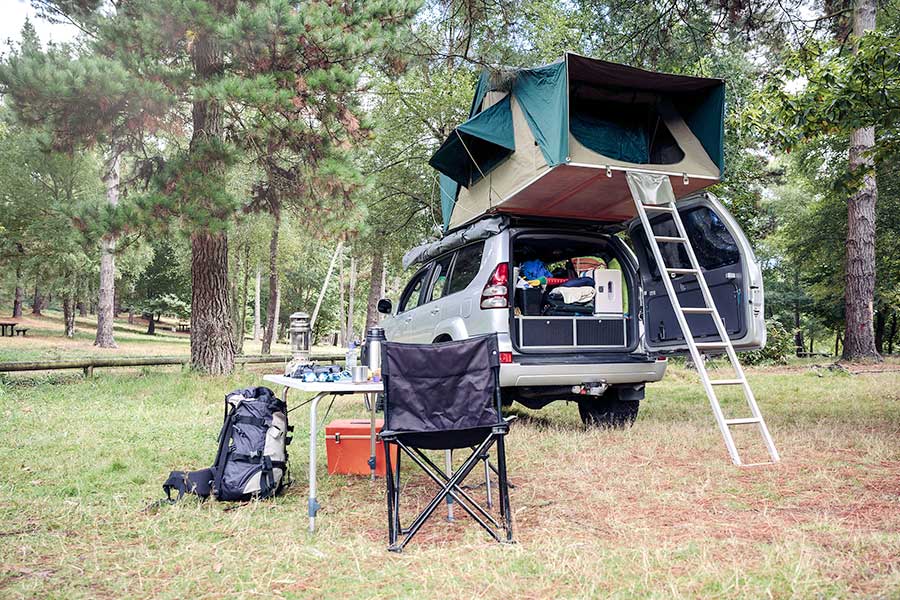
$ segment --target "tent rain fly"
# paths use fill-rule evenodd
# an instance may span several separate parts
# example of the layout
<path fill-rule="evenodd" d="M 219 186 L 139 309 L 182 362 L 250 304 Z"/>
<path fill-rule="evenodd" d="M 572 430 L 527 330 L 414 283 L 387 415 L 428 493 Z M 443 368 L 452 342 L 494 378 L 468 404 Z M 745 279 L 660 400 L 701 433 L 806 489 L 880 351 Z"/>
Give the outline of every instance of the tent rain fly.
<path fill-rule="evenodd" d="M 486 73 L 479 79 L 469 119 L 453 132 L 429 161 L 441 174 L 441 193 L 445 229 L 453 229 L 493 212 L 620 222 L 636 216 L 623 171 L 628 170 L 669 175 L 677 198 L 683 197 L 719 181 L 723 167 L 724 84 L 722 80 L 657 73 L 567 53 L 562 61 L 536 68 L 516 70 L 505 84 L 493 86 Z"/>

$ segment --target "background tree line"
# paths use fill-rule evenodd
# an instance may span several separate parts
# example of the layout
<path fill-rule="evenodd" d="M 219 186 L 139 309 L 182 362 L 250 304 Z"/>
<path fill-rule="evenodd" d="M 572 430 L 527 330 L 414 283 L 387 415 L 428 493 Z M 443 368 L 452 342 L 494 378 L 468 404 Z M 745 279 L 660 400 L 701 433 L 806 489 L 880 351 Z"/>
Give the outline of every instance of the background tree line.
<path fill-rule="evenodd" d="M 440 235 L 440 199 L 428 156 L 465 116 L 480 69 L 532 65 L 557 59 L 567 50 L 657 70 L 727 79 L 726 172 L 715 191 L 747 230 L 766 272 L 767 316 L 791 333 L 798 353 L 831 348 L 849 358 L 872 358 L 895 349 L 900 301 L 897 142 L 900 19 L 897 1 L 663 0 L 658 2 L 563 0 L 305 3 L 270 0 L 240 2 L 224 0 L 115 2 L 109 11 L 98 0 L 34 1 L 45 17 L 77 24 L 84 33 L 77 45 L 42 47 L 28 27 L 0 68 L 4 104 L 0 185 L 3 191 L 2 292 L 10 305 L 52 295 L 61 305 L 98 310 L 98 345 L 114 344 L 111 315 L 121 307 L 145 314 L 190 312 L 193 366 L 207 372 L 228 372 L 246 337 L 262 337 L 264 352 L 295 309 L 310 312 L 339 243 L 334 279 L 316 327 L 320 338 L 335 331 L 343 344 L 374 321 L 377 298 L 397 293 L 403 282 L 399 261 L 406 248 Z"/>

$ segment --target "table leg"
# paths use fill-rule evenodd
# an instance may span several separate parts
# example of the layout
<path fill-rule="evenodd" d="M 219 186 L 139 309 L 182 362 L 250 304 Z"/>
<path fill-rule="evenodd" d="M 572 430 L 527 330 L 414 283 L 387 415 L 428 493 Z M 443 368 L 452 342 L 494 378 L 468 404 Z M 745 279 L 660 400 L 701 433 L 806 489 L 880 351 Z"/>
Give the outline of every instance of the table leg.
<path fill-rule="evenodd" d="M 376 426 L 375 422 L 376 418 L 376 407 L 377 395 L 372 393 L 370 400 L 370 407 L 371 411 L 370 416 L 370 453 L 369 464 L 371 472 L 371 481 L 375 482 L 376 476 Z"/>
<path fill-rule="evenodd" d="M 309 497 L 308 501 L 309 529 L 311 533 L 315 531 L 315 520 L 319 505 L 316 498 L 316 456 L 317 434 L 317 408 L 319 402 L 327 393 L 319 393 L 311 400 L 310 421 L 309 460 Z"/>

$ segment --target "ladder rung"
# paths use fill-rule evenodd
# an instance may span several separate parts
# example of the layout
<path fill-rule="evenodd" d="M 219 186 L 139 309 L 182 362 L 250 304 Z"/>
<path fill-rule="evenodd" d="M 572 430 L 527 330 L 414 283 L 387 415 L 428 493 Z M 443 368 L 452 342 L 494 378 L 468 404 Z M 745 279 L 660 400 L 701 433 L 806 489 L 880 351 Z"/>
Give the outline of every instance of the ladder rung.
<path fill-rule="evenodd" d="M 696 274 L 700 272 L 696 269 L 690 268 L 686 269 L 684 268 L 666 268 L 667 273 L 684 274 Z"/>
<path fill-rule="evenodd" d="M 710 385 L 739 385 L 744 383 L 744 379 L 722 379 L 718 380 L 710 380 Z"/>
<path fill-rule="evenodd" d="M 746 468 L 755 467 L 775 465 L 777 463 L 773 461 L 769 461 L 767 462 L 763 462 L 744 464 L 738 465 L 741 467 L 748 467 Z"/>
<path fill-rule="evenodd" d="M 686 238 L 674 236 L 654 236 L 655 240 L 662 242 L 683 243 L 687 242 Z"/>
<path fill-rule="evenodd" d="M 713 313 L 713 309 L 706 307 L 682 307 L 682 312 L 690 314 L 709 314 Z"/>
<path fill-rule="evenodd" d="M 762 419 L 758 417 L 749 417 L 747 418 L 742 418 L 728 419 L 724 422 L 728 425 L 759 424 L 762 420 Z"/>
<path fill-rule="evenodd" d="M 674 212 L 672 207 L 665 205 L 658 205 L 644 204 L 643 207 L 646 210 L 652 211 L 667 212 Z"/>
<path fill-rule="evenodd" d="M 720 342 L 707 342 L 705 343 L 695 343 L 696 348 L 727 348 L 727 344 Z"/>

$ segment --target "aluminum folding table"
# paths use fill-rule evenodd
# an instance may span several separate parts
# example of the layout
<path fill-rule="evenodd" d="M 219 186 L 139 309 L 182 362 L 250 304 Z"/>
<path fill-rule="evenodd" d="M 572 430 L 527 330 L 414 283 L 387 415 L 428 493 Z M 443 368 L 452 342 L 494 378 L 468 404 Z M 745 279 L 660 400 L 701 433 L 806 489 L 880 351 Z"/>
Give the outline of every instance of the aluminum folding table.
<path fill-rule="evenodd" d="M 382 383 L 323 382 L 305 382 L 300 379 L 277 375 L 264 375 L 263 380 L 283 387 L 282 399 L 287 403 L 288 395 L 290 389 L 316 394 L 310 402 L 309 455 L 309 492 L 308 507 L 310 532 L 315 531 L 315 520 L 319 507 L 316 496 L 317 491 L 316 480 L 317 416 L 318 403 L 327 396 L 363 394 L 370 413 L 370 458 L 371 478 L 375 480 L 375 449 L 376 439 L 375 416 L 376 395 L 384 390 Z"/>

